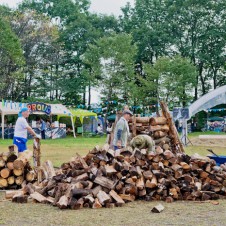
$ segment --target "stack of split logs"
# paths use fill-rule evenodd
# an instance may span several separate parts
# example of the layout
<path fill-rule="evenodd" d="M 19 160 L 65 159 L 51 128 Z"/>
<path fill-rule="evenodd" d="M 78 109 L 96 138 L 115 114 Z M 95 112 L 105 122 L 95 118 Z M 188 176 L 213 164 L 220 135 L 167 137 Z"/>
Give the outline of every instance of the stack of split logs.
<path fill-rule="evenodd" d="M 0 189 L 16 189 L 21 187 L 22 183 L 25 183 L 25 181 L 30 182 L 34 181 L 35 177 L 35 173 L 32 169 L 28 161 L 30 153 L 26 153 L 25 155 L 21 155 L 21 156 L 17 158 L 17 156 L 14 152 L 10 150 L 9 152 L 0 154 Z"/>
<path fill-rule="evenodd" d="M 164 200 L 171 203 L 175 200 L 205 200 L 223 198 L 226 196 L 226 165 L 216 166 L 215 162 L 206 157 L 202 157 L 197 155 L 190 157 L 182 153 L 175 154 L 168 150 L 163 150 L 159 145 L 156 149 L 156 153 L 147 153 L 145 149 L 139 150 L 128 147 L 120 150 L 112 151 L 107 144 L 102 148 L 97 146 L 84 157 L 77 154 L 70 162 L 64 163 L 58 171 L 56 176 L 48 179 L 44 179 L 41 183 L 28 184 L 17 194 L 13 193 L 14 197 L 14 201 L 31 199 L 43 203 L 49 203 L 62 209 L 67 208 L 75 209 L 88 208 L 96 208 L 121 206 L 126 202 L 132 201 L 139 199 L 148 201 L 155 200 Z M 9 192 L 5 197 L 12 197 Z"/>
<path fill-rule="evenodd" d="M 179 137 L 171 116 L 167 106 L 164 102 L 161 102 L 162 114 L 162 116 L 158 117 L 139 117 L 133 116 L 129 123 L 129 127 L 131 132 L 133 136 L 134 137 L 141 134 L 145 134 L 151 136 L 155 142 L 156 146 L 160 146 L 165 150 L 173 150 L 174 152 L 175 153 L 180 152 L 184 152 L 182 145 L 181 145 Z"/>

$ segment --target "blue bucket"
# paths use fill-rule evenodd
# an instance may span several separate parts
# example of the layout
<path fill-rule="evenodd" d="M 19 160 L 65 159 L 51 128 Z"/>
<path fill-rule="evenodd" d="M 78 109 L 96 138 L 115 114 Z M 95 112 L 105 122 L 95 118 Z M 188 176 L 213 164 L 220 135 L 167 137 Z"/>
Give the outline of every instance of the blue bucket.
<path fill-rule="evenodd" d="M 207 157 L 210 157 L 208 158 L 215 160 L 217 165 L 219 166 L 220 165 L 226 163 L 226 156 L 218 156 L 220 157 L 212 155 Z"/>

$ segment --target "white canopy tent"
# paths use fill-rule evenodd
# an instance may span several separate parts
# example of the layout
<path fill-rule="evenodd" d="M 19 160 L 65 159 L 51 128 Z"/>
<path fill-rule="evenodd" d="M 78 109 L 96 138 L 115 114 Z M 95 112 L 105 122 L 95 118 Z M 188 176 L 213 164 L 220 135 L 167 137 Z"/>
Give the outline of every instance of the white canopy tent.
<path fill-rule="evenodd" d="M 199 112 L 203 110 L 206 110 L 216 106 L 220 104 L 226 104 L 226 85 L 224 86 L 222 86 L 204 95 L 199 99 L 189 106 L 189 119 L 194 115 Z M 183 119 L 182 140 L 183 143 L 186 144 L 187 130 L 187 123 L 188 119 Z"/>
<path fill-rule="evenodd" d="M 5 102 L 0 102 L 0 111 L 2 118 L 2 139 L 4 139 L 4 119 L 6 115 L 16 115 L 19 113 L 20 109 L 27 106 L 27 103 L 21 103 L 9 101 L 3 101 Z M 71 113 L 64 105 L 60 104 L 50 104 L 51 108 L 51 115 L 63 115 L 71 118 L 72 127 L 73 129 L 73 134 L 76 138 L 74 125 L 73 119 L 73 115 Z M 37 111 L 32 112 L 35 114 L 45 114 L 45 113 Z"/>

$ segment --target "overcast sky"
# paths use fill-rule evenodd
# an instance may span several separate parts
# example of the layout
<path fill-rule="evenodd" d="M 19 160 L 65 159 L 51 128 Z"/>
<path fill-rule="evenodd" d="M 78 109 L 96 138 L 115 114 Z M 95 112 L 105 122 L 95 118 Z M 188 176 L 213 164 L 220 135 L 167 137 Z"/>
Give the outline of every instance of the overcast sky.
<path fill-rule="evenodd" d="M 91 6 L 90 10 L 93 12 L 108 14 L 120 15 L 120 8 L 123 6 L 128 2 L 129 2 L 133 5 L 134 4 L 134 0 L 91 0 Z M 6 4 L 10 7 L 16 7 L 18 3 L 22 2 L 22 0 L 0 0 L 0 4 Z"/>

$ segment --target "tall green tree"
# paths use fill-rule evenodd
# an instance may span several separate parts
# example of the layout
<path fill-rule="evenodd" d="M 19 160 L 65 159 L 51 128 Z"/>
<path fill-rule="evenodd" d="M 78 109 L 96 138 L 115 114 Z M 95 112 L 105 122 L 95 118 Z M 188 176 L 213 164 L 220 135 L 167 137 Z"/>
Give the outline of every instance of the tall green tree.
<path fill-rule="evenodd" d="M 94 44 L 96 40 L 101 37 L 109 35 L 113 31 L 119 32 L 118 23 L 115 17 L 111 16 L 93 14 L 88 11 L 90 5 L 90 1 L 84 0 L 52 0 L 54 1 L 46 0 L 39 1 L 35 0 L 25 0 L 21 7 L 24 8 L 31 8 L 42 14 L 48 15 L 58 26 L 59 34 L 58 44 L 64 49 L 60 50 L 64 52 L 63 57 L 61 57 L 61 63 L 59 67 L 63 73 L 60 80 L 62 83 L 57 86 L 62 88 L 62 97 L 66 104 L 71 104 L 74 102 L 75 105 L 76 100 L 80 101 L 79 95 L 83 92 L 83 105 L 86 102 L 85 95 L 86 97 L 87 87 L 90 92 L 92 84 L 88 73 L 91 69 L 82 60 L 89 44 Z M 91 96 L 89 94 L 89 98 L 88 102 L 90 103 Z"/>
<path fill-rule="evenodd" d="M 132 44 L 132 39 L 131 35 L 123 34 L 112 34 L 112 36 L 106 37 L 101 38 L 96 41 L 95 45 L 89 45 L 89 49 L 84 57 L 86 62 L 92 69 L 93 76 L 97 79 L 101 92 L 104 96 L 107 103 L 107 112 L 108 114 L 110 100 L 116 96 L 124 96 L 122 95 L 130 96 L 130 92 L 133 92 L 129 88 L 130 83 L 134 82 L 134 59 L 137 50 L 136 46 Z"/>
<path fill-rule="evenodd" d="M 22 82 L 17 86 L 17 95 L 21 98 L 26 99 L 32 96 L 42 97 L 46 98 L 48 95 L 51 100 L 53 89 L 52 83 L 56 83 L 56 79 L 51 78 L 52 74 L 51 68 L 58 62 L 56 58 L 57 50 L 58 46 L 54 45 L 54 44 L 58 38 L 58 32 L 56 26 L 53 25 L 48 17 L 39 14 L 35 11 L 28 10 L 22 11 L 16 10 L 11 18 L 11 26 L 14 31 L 17 35 L 20 40 L 24 55 L 26 62 L 23 68 L 24 78 Z M 38 82 L 41 76 L 45 82 L 45 83 L 40 86 Z"/>
<path fill-rule="evenodd" d="M 172 58 L 166 57 L 159 58 L 154 65 L 146 64 L 145 65 L 146 79 L 141 78 L 142 88 L 142 92 L 148 96 L 151 86 L 151 90 L 154 89 L 157 91 L 159 100 L 163 100 L 172 105 L 178 104 L 177 105 L 185 107 L 192 99 L 194 87 L 196 86 L 196 80 L 195 80 L 197 73 L 196 67 L 190 63 L 188 59 L 178 56 Z"/>
<path fill-rule="evenodd" d="M 168 20 L 171 21 L 170 25 L 174 38 L 175 47 L 182 56 L 190 58 L 191 62 L 196 66 L 199 73 L 196 78 L 196 85 L 201 84 L 201 95 L 205 94 L 211 88 L 210 81 L 211 79 L 214 84 L 214 88 L 216 88 L 220 79 L 219 72 L 222 67 L 225 60 L 226 32 L 226 17 L 225 13 L 226 7 L 226 2 L 223 0 L 216 1 L 210 0 L 176 0 L 174 1 L 168 1 Z M 199 98 L 198 97 L 199 86 L 196 86 L 195 93 L 195 99 Z"/>
<path fill-rule="evenodd" d="M 15 89 L 15 85 L 19 82 L 22 77 L 21 68 L 24 63 L 24 59 L 22 51 L 21 44 L 17 36 L 13 31 L 11 27 L 7 16 L 6 15 L 6 11 L 8 16 L 11 13 L 10 10 L 5 7 L 0 7 L 0 75 L 1 79 L 0 90 L 0 98 L 5 98 L 16 99 Z"/>

